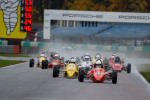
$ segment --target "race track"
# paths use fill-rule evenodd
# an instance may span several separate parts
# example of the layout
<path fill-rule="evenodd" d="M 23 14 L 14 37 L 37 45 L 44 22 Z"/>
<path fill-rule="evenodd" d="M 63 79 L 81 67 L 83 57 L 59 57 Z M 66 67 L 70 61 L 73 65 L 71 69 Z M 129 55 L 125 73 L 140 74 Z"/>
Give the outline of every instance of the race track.
<path fill-rule="evenodd" d="M 132 59 L 128 59 L 122 54 L 117 54 L 122 56 L 125 60 L 127 62 L 132 62 L 132 74 L 127 74 L 126 72 L 118 73 L 118 83 L 116 84 L 112 84 L 111 81 L 106 81 L 103 83 L 94 83 L 89 80 L 85 80 L 85 82 L 81 83 L 76 79 L 71 79 L 63 78 L 61 74 L 59 78 L 53 78 L 52 75 L 52 69 L 44 70 L 41 69 L 36 67 L 33 68 L 29 68 L 29 64 L 27 61 L 26 63 L 9 66 L 4 68 L 0 68 L 0 100 L 150 100 L 150 86 L 141 78 L 137 72 L 134 67 L 136 67 L 133 65 L 137 62 L 136 61 L 132 61 Z M 108 57 L 113 53 L 111 52 L 103 52 L 101 53 L 103 57 Z M 77 56 L 77 53 L 72 55 Z M 78 55 L 80 55 L 81 56 L 82 55 L 78 53 Z"/>

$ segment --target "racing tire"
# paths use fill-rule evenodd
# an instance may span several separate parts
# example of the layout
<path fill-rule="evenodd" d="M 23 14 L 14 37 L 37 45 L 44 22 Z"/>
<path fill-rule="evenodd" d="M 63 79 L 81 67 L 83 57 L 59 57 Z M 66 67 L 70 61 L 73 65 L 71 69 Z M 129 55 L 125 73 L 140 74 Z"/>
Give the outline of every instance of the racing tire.
<path fill-rule="evenodd" d="M 55 78 L 59 76 L 59 72 L 58 65 L 57 65 L 53 67 L 53 77 Z"/>
<path fill-rule="evenodd" d="M 112 83 L 115 84 L 117 83 L 117 70 L 113 70 L 112 77 Z"/>
<path fill-rule="evenodd" d="M 30 58 L 29 67 L 34 67 L 34 59 L 32 58 L 31 60 Z"/>
<path fill-rule="evenodd" d="M 78 78 L 79 82 L 84 82 L 84 69 L 80 68 L 79 70 L 79 74 Z"/>
<path fill-rule="evenodd" d="M 41 69 L 44 69 L 45 67 L 45 60 L 42 60 L 42 64 Z"/>
<path fill-rule="evenodd" d="M 57 65 L 58 70 L 57 71 L 57 77 L 59 77 L 59 73 L 60 69 L 59 71 L 60 67 L 61 66 Z"/>
<path fill-rule="evenodd" d="M 131 64 L 129 62 L 127 65 L 127 73 L 131 73 Z"/>
<path fill-rule="evenodd" d="M 45 60 L 45 69 L 48 69 L 48 60 Z"/>

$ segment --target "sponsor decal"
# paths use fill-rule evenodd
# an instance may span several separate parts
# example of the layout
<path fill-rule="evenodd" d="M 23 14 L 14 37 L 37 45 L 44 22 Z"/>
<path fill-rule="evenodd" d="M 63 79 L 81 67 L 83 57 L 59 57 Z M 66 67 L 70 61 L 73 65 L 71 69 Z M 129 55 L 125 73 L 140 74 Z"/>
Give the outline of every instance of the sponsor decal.
<path fill-rule="evenodd" d="M 20 22 L 21 18 L 20 20 L 21 14 L 21 0 L 0 0 L 0 30 L 1 30 L 0 34 L 0 38 L 9 38 L 20 39 L 24 39 L 26 36 L 27 32 L 21 32 L 20 29 Z"/>

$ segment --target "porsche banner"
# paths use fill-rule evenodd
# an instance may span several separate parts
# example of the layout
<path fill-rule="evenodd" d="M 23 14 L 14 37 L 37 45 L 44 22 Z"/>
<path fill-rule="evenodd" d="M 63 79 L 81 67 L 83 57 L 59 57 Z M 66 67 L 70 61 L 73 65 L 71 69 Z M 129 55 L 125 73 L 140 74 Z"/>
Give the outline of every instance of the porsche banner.
<path fill-rule="evenodd" d="M 82 11 L 66 10 L 53 10 L 49 9 L 51 10 L 44 10 L 44 24 L 43 29 L 44 27 L 44 33 L 43 35 L 44 39 L 50 39 L 51 21 L 52 20 L 59 20 L 76 21 L 91 21 L 100 22 L 117 23 L 121 23 L 136 24 L 134 23 L 143 24 L 150 24 L 150 14 L 148 13 L 134 13 L 118 12 L 108 12 L 92 11 Z"/>

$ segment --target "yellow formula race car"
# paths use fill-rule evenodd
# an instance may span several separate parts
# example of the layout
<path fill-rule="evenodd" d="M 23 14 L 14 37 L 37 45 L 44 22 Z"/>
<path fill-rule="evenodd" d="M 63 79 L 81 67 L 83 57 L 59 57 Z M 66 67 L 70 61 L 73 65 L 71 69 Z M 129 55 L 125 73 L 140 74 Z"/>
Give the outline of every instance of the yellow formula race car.
<path fill-rule="evenodd" d="M 103 59 L 99 53 L 97 53 L 93 59 L 93 64 L 96 63 L 97 60 L 101 60 L 102 64 L 103 63 Z"/>
<path fill-rule="evenodd" d="M 75 62 L 77 61 L 73 58 L 71 58 L 71 59 L 66 66 L 65 71 L 63 71 L 63 77 L 74 78 L 78 77 L 78 67 Z M 53 71 L 53 77 L 58 77 L 59 76 L 60 68 L 56 66 L 54 66 Z"/>
<path fill-rule="evenodd" d="M 66 77 L 70 78 L 74 78 L 78 76 L 78 66 L 74 63 L 69 63 L 66 67 L 64 73 L 63 71 L 63 76 Z"/>
<path fill-rule="evenodd" d="M 36 65 L 37 67 L 41 67 L 42 69 L 47 68 L 44 66 L 48 64 L 47 56 L 46 58 L 45 54 L 41 54 L 38 58 Z M 29 67 L 34 67 L 34 62 L 36 61 L 32 58 L 31 60 L 30 58 Z M 47 65 L 47 67 L 48 67 L 48 66 Z"/>
<path fill-rule="evenodd" d="M 41 67 L 42 69 L 42 64 L 44 64 L 47 59 L 45 56 L 41 56 L 39 57 L 38 58 L 38 62 L 36 64 L 37 67 Z"/>
<path fill-rule="evenodd" d="M 95 59 L 95 56 L 93 59 L 93 64 L 96 63 L 97 60 L 101 60 L 102 64 L 103 62 L 103 58 L 99 59 Z"/>

